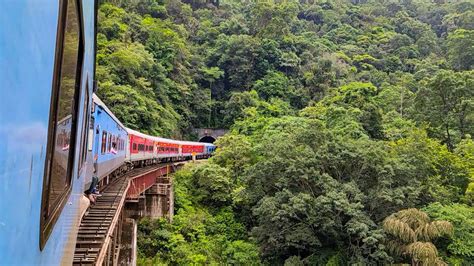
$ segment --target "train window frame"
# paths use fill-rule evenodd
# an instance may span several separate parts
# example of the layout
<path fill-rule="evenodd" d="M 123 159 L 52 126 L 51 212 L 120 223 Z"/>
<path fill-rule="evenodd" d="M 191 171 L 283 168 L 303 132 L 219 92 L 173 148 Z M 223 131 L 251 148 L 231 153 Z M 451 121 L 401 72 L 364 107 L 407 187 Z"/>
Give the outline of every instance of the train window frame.
<path fill-rule="evenodd" d="M 106 151 L 107 145 L 107 138 L 108 132 L 105 130 L 102 131 L 101 142 L 101 155 L 104 155 Z"/>
<path fill-rule="evenodd" d="M 107 153 L 110 153 L 111 149 L 111 142 L 112 134 L 109 134 L 107 141 Z"/>
<path fill-rule="evenodd" d="M 79 109 L 78 105 L 82 91 L 81 83 L 84 58 L 84 26 L 82 5 L 80 1 L 76 0 L 61 0 L 59 4 L 57 30 L 55 49 L 53 75 L 52 80 L 51 103 L 48 121 L 49 125 L 46 150 L 46 157 L 44 167 L 41 202 L 39 240 L 39 249 L 43 250 L 64 207 L 71 193 L 74 168 L 75 156 L 77 141 L 77 136 Z M 68 5 L 72 3 L 75 5 L 75 15 L 77 19 L 77 32 L 78 36 L 74 82 L 74 91 L 72 96 L 71 111 L 71 128 L 69 136 L 69 141 L 68 154 L 66 166 L 64 188 L 55 200 L 51 206 L 50 201 L 50 197 L 53 175 L 52 177 L 55 148 L 55 144 L 57 140 L 57 121 L 60 108 L 59 106 L 61 97 L 60 93 L 62 84 L 61 79 L 64 70 L 63 65 L 65 47 L 66 29 L 68 25 L 67 14 L 68 16 Z"/>
<path fill-rule="evenodd" d="M 89 76 L 87 75 L 85 80 L 86 84 L 85 85 L 83 116 L 82 132 L 81 136 L 80 145 L 79 160 L 78 173 L 82 172 L 84 166 L 87 158 L 88 149 L 87 147 L 88 143 L 89 125 L 90 121 L 89 106 Z M 79 174 L 78 175 L 77 179 L 78 177 L 79 179 Z M 79 125 L 78 123 L 78 127 L 79 129 Z"/>

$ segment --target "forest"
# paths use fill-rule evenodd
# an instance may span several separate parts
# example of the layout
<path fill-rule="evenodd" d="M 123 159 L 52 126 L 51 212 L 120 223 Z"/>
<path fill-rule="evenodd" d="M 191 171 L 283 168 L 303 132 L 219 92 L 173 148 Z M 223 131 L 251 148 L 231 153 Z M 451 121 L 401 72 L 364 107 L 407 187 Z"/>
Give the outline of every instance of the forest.
<path fill-rule="evenodd" d="M 126 126 L 159 136 L 193 140 L 190 128 L 229 128 L 229 133 L 217 140 L 218 151 L 207 162 L 188 165 L 174 176 L 175 202 L 174 221 L 144 219 L 139 222 L 139 265 L 371 265 L 396 264 L 427 265 L 474 265 L 474 79 L 474 5 L 473 1 L 423 0 L 253 0 L 102 0 L 98 11 L 97 68 L 98 94 Z"/>

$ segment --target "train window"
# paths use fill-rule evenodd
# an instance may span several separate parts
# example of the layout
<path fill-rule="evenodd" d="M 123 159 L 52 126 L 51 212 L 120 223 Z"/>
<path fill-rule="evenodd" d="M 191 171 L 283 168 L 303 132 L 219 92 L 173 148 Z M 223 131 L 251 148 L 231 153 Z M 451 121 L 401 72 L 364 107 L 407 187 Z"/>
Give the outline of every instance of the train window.
<path fill-rule="evenodd" d="M 107 140 L 107 132 L 105 131 L 103 131 L 102 134 L 101 152 L 101 154 L 104 154 L 106 150 Z"/>
<path fill-rule="evenodd" d="M 136 151 L 137 150 L 137 146 L 136 143 L 133 143 L 133 150 Z"/>
<path fill-rule="evenodd" d="M 87 148 L 89 152 L 93 150 L 93 146 L 94 132 L 95 119 L 93 115 L 92 114 L 90 115 L 89 130 L 87 142 L 88 147 Z M 100 132 L 99 128 L 97 125 L 96 134 L 98 135 Z"/>
<path fill-rule="evenodd" d="M 115 138 L 117 138 L 113 135 L 112 134 L 111 141 L 111 149 L 112 151 L 113 146 L 116 141 Z"/>
<path fill-rule="evenodd" d="M 81 32 L 78 8 L 75 0 L 61 2 L 59 23 L 56 46 L 57 51 L 55 61 L 49 125 L 48 140 L 42 196 L 40 227 L 40 250 L 43 248 L 66 201 L 71 189 L 71 179 L 76 145 L 78 98 L 80 94 L 80 78 L 82 58 Z"/>
<path fill-rule="evenodd" d="M 110 134 L 109 134 L 107 144 L 107 152 L 110 152 L 111 148 L 111 144 L 112 140 L 111 142 L 112 135 Z"/>
<path fill-rule="evenodd" d="M 84 100 L 83 109 L 83 121 L 81 138 L 80 147 L 80 155 L 81 157 L 79 163 L 79 171 L 81 170 L 83 165 L 86 160 L 87 156 L 87 144 L 89 124 L 89 118 L 90 116 L 88 111 L 89 109 L 89 88 L 88 84 L 89 80 L 90 79 L 86 78 L 86 83 Z M 79 174 L 78 177 L 79 179 Z"/>

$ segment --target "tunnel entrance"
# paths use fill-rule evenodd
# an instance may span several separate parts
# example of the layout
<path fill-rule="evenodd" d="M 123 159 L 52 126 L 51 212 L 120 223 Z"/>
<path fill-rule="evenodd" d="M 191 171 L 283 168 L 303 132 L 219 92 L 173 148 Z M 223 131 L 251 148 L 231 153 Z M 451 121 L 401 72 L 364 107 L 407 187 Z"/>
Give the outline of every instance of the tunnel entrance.
<path fill-rule="evenodd" d="M 214 143 L 215 142 L 215 138 L 211 136 L 206 136 L 202 137 L 199 141 L 200 142 L 210 143 Z"/>

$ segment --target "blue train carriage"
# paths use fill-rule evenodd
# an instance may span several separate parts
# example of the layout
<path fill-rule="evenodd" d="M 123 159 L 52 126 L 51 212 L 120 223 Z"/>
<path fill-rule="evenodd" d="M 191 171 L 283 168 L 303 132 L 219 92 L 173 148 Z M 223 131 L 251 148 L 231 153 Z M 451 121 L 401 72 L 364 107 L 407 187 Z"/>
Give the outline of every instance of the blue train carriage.
<path fill-rule="evenodd" d="M 216 148 L 217 147 L 213 144 L 209 143 L 204 143 L 205 147 L 205 152 L 208 157 L 210 157 L 215 150 Z"/>
<path fill-rule="evenodd" d="M 84 186 L 84 179 L 88 165 L 87 158 L 91 155 L 87 145 L 87 136 L 95 66 L 95 25 L 96 9 L 94 0 L 37 1 L 33 0 L 0 0 L 0 170 L 0 250 L 1 264 L 12 265 L 55 265 L 72 263 L 77 232 L 81 214 L 81 202 Z"/>
<path fill-rule="evenodd" d="M 93 157 L 92 162 L 93 167 L 89 167 L 85 189 L 89 186 L 94 169 L 102 184 L 107 184 L 111 178 L 117 177 L 127 171 L 127 165 L 124 164 L 125 160 L 128 135 L 125 127 L 114 115 L 100 99 L 97 95 L 93 94 L 93 107 L 92 111 L 91 126 L 93 127 L 92 148 Z"/>

